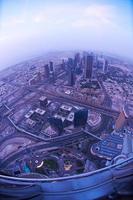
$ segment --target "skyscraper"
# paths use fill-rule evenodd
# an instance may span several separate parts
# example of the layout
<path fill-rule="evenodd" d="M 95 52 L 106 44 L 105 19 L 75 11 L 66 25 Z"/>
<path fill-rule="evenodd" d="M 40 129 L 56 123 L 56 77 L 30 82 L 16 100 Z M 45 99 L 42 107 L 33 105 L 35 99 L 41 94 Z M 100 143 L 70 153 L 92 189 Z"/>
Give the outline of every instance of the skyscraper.
<path fill-rule="evenodd" d="M 61 68 L 62 69 L 64 70 L 65 68 L 65 63 L 64 59 L 62 59 Z"/>
<path fill-rule="evenodd" d="M 49 70 L 49 67 L 47 63 L 44 67 L 45 75 L 46 78 L 49 78 L 49 72 L 50 74 Z"/>
<path fill-rule="evenodd" d="M 63 131 L 63 124 L 62 119 L 60 119 L 55 117 L 52 117 L 48 118 L 48 120 L 51 126 L 52 126 L 57 129 L 60 133 Z"/>
<path fill-rule="evenodd" d="M 53 68 L 53 63 L 54 62 L 50 61 L 50 71 L 51 71 L 55 70 Z"/>
<path fill-rule="evenodd" d="M 127 105 L 125 105 L 122 110 L 120 114 L 119 115 L 118 119 L 116 121 L 115 126 L 115 130 L 118 131 L 122 129 L 125 123 L 126 122 L 129 115 L 129 113 Z"/>
<path fill-rule="evenodd" d="M 73 69 L 71 68 L 69 68 L 68 75 L 68 83 L 71 87 L 72 86 L 75 84 L 75 73 Z"/>
<path fill-rule="evenodd" d="M 50 71 L 50 76 L 49 74 L 50 80 L 50 82 L 53 83 L 55 82 L 55 75 L 54 70 L 53 63 L 54 62 L 50 61 L 50 67 L 49 65 Z"/>
<path fill-rule="evenodd" d="M 108 69 L 108 62 L 109 61 L 105 60 L 104 69 L 104 73 L 107 73 Z"/>
<path fill-rule="evenodd" d="M 72 58 L 68 58 L 68 62 L 67 63 L 68 67 L 69 67 L 73 68 L 74 62 Z"/>
<path fill-rule="evenodd" d="M 93 55 L 88 54 L 86 55 L 85 56 L 85 76 L 87 79 L 91 79 L 92 77 L 93 61 Z"/>
<path fill-rule="evenodd" d="M 54 71 L 50 71 L 50 74 L 49 79 L 50 77 L 49 81 L 52 83 L 56 82 L 55 81 L 55 76 Z"/>
<path fill-rule="evenodd" d="M 74 126 L 76 127 L 81 126 L 85 126 L 86 122 L 87 122 L 88 114 L 88 110 L 86 109 L 81 109 L 83 110 L 79 110 L 74 113 Z"/>
<path fill-rule="evenodd" d="M 39 100 L 40 106 L 42 107 L 46 107 L 46 106 L 48 102 L 47 97 L 43 96 L 41 96 Z"/>
<path fill-rule="evenodd" d="M 81 63 L 80 62 L 80 54 L 78 53 L 76 53 L 74 59 L 74 66 L 77 67 L 77 64 Z"/>
<path fill-rule="evenodd" d="M 105 58 L 104 60 L 103 56 L 99 56 L 101 57 L 98 57 L 97 62 L 97 69 L 98 71 L 103 73 L 105 69 Z"/>

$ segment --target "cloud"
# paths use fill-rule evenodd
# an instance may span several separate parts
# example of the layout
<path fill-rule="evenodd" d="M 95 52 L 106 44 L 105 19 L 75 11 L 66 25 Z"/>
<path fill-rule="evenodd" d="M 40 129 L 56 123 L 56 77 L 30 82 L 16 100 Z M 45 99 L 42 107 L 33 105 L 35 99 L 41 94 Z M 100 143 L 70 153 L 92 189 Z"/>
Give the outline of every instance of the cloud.
<path fill-rule="evenodd" d="M 86 28 L 90 27 L 95 28 L 103 28 L 103 26 L 110 26 L 113 28 L 117 28 L 117 24 L 115 22 L 114 24 L 115 12 L 115 8 L 112 6 L 107 5 L 103 5 L 91 4 L 87 6 L 77 6 L 66 4 L 68 5 L 63 5 L 49 6 L 43 7 L 39 10 L 37 9 L 33 12 L 29 12 L 28 10 L 21 14 L 16 16 L 10 16 L 8 20 L 4 22 L 4 27 L 5 27 L 11 31 L 9 32 L 14 32 L 14 26 L 16 34 L 19 34 L 22 30 L 23 28 L 23 32 L 29 31 L 35 29 L 37 30 L 39 28 L 41 32 L 44 28 L 43 24 L 44 26 L 45 24 L 45 30 L 48 30 L 54 28 L 58 31 L 57 28 L 61 27 L 64 28 L 68 29 L 73 28 Z M 40 26 L 38 27 L 36 29 L 36 26 Z"/>
<path fill-rule="evenodd" d="M 32 16 L 31 22 L 40 23 L 48 22 L 49 20 L 48 16 L 46 14 L 42 13 L 37 13 L 39 14 L 35 14 L 35 16 Z"/>
<path fill-rule="evenodd" d="M 9 39 L 8 35 L 0 35 L 0 42 L 3 42 Z"/>
<path fill-rule="evenodd" d="M 107 17 L 105 18 L 111 17 L 114 12 L 114 6 L 105 5 L 101 5 L 93 4 L 91 5 L 86 8 L 85 7 L 84 14 L 84 15 L 90 17 L 90 16 L 98 18 L 100 18 Z"/>
<path fill-rule="evenodd" d="M 115 7 L 107 5 L 101 5 L 93 4 L 89 6 L 88 7 L 83 9 L 82 11 L 82 15 L 76 20 L 72 22 L 72 26 L 81 28 L 82 27 L 86 27 L 88 28 L 89 26 L 97 28 L 101 27 L 103 29 L 104 27 L 102 26 L 110 26 L 116 29 L 117 25 L 114 21 L 115 16 L 116 18 Z"/>
<path fill-rule="evenodd" d="M 3 62 L 8 59 L 4 58 L 3 48 L 5 51 L 5 58 L 8 53 L 11 56 L 13 51 L 18 53 L 18 55 L 20 51 L 20 56 L 28 56 L 34 52 L 38 54 L 43 49 L 47 50 L 52 49 L 81 49 L 97 49 L 103 51 L 117 52 L 119 54 L 128 54 L 132 56 L 133 49 L 131 45 L 132 41 L 131 32 L 129 35 L 129 31 L 123 23 L 123 18 L 126 21 L 125 13 L 121 15 L 118 8 L 112 5 L 104 4 L 88 4 L 90 3 L 85 4 L 83 3 L 79 4 L 69 3 L 71 1 L 68 1 L 64 4 L 48 4 L 43 6 L 37 7 L 38 3 L 30 9 L 25 4 L 25 8 L 22 8 L 22 12 L 17 12 L 16 14 L 13 12 L 9 15 L 8 11 L 5 15 L 6 17 L 2 24 L 2 33 L 0 37 L 0 49 L 2 53 L 0 54 L 3 58 Z M 26 49 L 26 50 L 22 52 L 22 49 Z M 16 57 L 16 53 L 14 57 L 14 61 Z M 17 50 L 15 49 L 17 46 Z M 8 62 L 10 63 L 10 59 Z"/>

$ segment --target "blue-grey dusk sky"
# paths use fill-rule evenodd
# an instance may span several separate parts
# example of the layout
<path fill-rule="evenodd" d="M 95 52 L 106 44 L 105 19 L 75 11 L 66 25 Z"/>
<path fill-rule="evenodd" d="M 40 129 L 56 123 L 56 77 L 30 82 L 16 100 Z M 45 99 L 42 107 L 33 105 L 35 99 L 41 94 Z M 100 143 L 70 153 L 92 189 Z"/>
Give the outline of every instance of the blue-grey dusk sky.
<path fill-rule="evenodd" d="M 44 52 L 52 50 L 72 50 L 76 49 L 87 50 L 91 49 L 109 52 L 132 58 L 133 48 L 133 7 L 132 0 L 0 0 L 0 69 L 11 65 L 34 56 L 42 55 Z"/>

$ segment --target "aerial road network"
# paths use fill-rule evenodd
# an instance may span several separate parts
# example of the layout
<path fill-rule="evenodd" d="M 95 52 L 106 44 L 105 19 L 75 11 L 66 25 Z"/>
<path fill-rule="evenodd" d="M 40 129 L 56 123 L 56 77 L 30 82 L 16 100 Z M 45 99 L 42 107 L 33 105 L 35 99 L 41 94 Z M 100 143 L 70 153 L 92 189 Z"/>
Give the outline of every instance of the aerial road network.
<path fill-rule="evenodd" d="M 128 0 L 123 1 L 117 0 L 72 0 L 8 0 L 0 1 L 0 200 L 112 200 L 128 200 L 133 199 L 133 77 L 133 53 L 132 1 Z"/>
<path fill-rule="evenodd" d="M 60 52 L 50 53 L 44 56 L 23 62 L 4 70 L 1 72 L 0 89 L 1 101 L 0 112 L 0 195 L 2 200 L 11 199 L 45 199 L 50 200 L 54 198 L 58 200 L 73 199 L 77 199 L 81 200 L 84 195 L 84 200 L 103 198 L 107 196 L 112 198 L 117 195 L 132 195 L 131 185 L 133 178 L 133 112 L 132 107 L 133 73 L 131 70 L 125 71 L 125 65 L 123 61 L 105 54 L 101 55 L 97 53 L 87 52 L 75 52 Z M 118 95 L 122 97 L 119 100 Z"/>

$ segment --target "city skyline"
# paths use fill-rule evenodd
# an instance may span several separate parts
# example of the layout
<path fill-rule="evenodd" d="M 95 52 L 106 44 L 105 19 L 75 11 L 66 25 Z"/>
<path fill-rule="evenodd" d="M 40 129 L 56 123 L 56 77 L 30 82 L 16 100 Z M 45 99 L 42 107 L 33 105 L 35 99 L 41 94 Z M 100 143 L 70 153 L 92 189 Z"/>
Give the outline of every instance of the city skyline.
<path fill-rule="evenodd" d="M 47 51 L 64 50 L 73 50 L 77 49 L 86 50 L 92 49 L 116 54 L 131 58 L 132 58 L 133 47 L 132 36 L 133 31 L 132 24 L 132 3 L 130 0 L 126 1 L 107 1 L 103 0 L 85 1 L 87 0 L 67 1 L 59 0 L 55 1 L 51 0 L 52 1 L 28 1 L 30 0 L 18 1 L 15 0 L 11 1 L 0 1 L 0 8 L 1 12 L 0 23 L 0 70 L 28 58 L 41 55 Z"/>
<path fill-rule="evenodd" d="M 53 52 L 43 56 L 17 64 L 0 73 L 0 98 L 1 102 L 0 107 L 0 130 L 1 134 L 0 141 L 0 195 L 3 200 L 9 199 L 13 197 L 14 200 L 25 198 L 53 200 L 64 200 L 69 199 L 81 200 L 104 199 L 110 196 L 120 199 L 130 195 L 132 200 L 133 160 L 133 72 L 130 68 L 130 62 L 125 65 L 125 61 L 106 55 L 98 55 L 94 53 L 80 52 Z"/>

